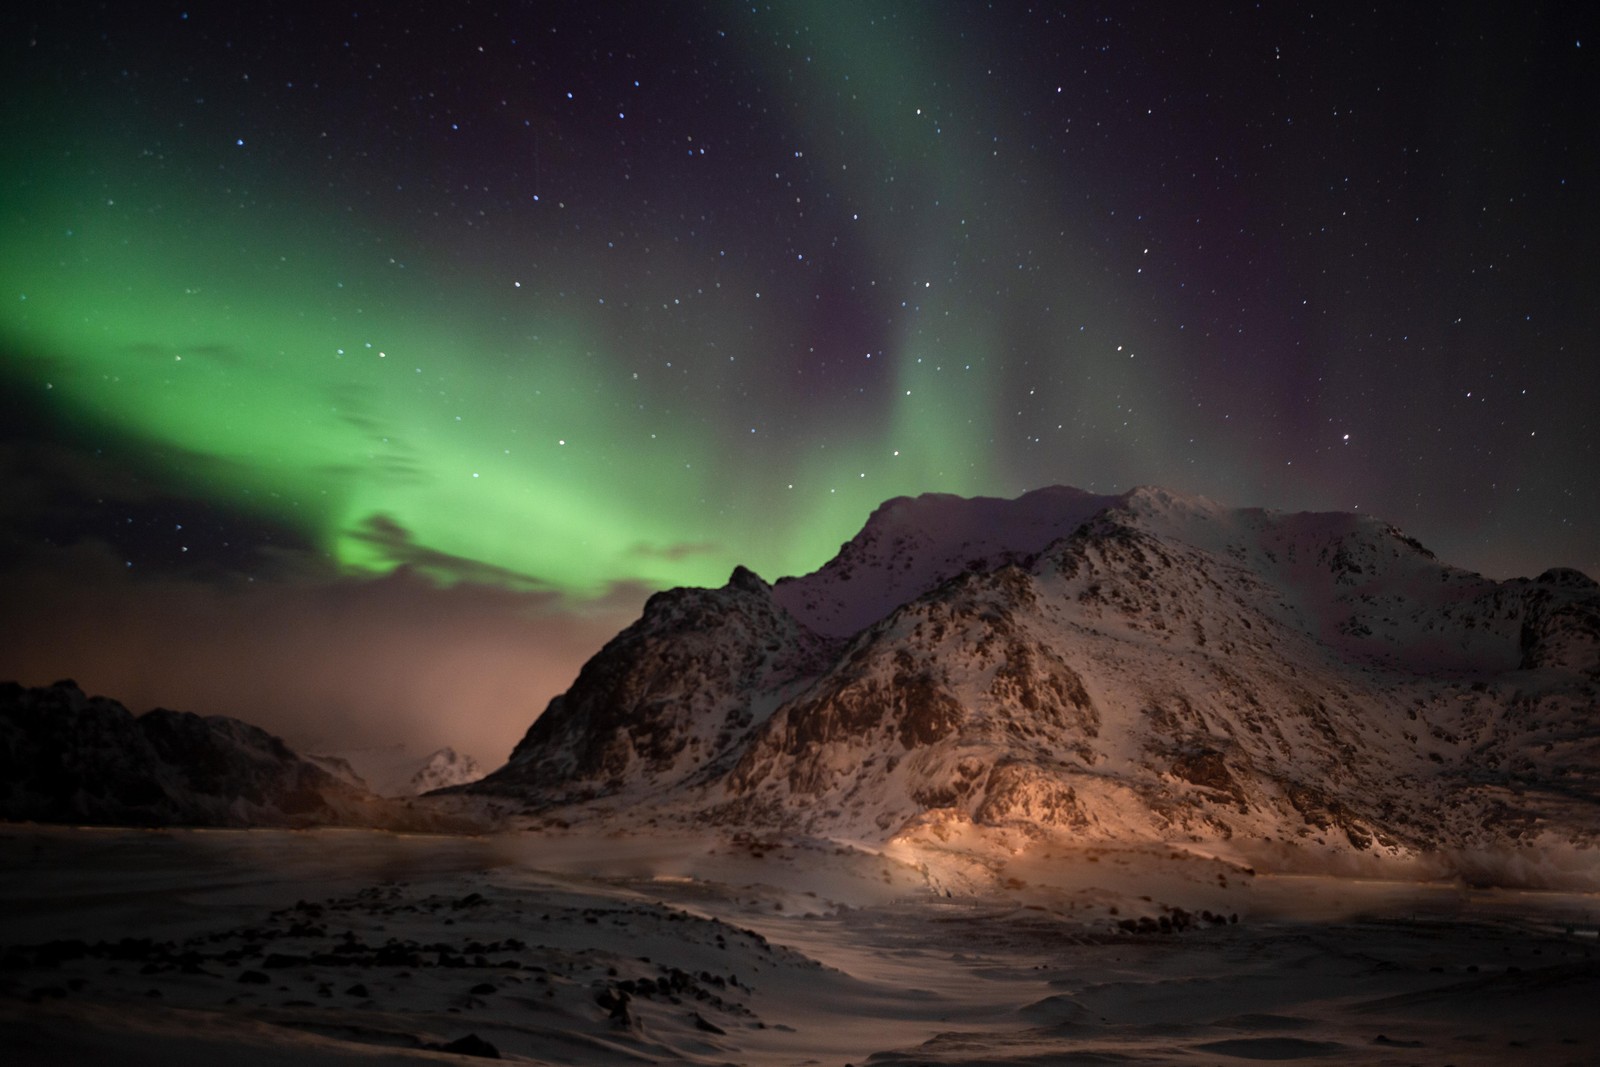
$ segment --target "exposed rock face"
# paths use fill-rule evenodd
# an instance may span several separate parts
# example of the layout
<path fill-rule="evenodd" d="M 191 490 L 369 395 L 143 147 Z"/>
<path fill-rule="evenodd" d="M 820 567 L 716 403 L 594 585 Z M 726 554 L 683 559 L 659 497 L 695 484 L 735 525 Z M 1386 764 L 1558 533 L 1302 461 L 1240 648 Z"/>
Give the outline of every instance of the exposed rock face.
<path fill-rule="evenodd" d="M 1585 843 L 1600 832 L 1600 731 L 1600 586 L 1574 571 L 1499 584 L 1445 565 L 1392 526 L 1354 515 L 1277 515 L 1143 488 L 1114 499 L 1057 489 L 1006 502 L 930 498 L 889 502 L 828 567 L 770 588 L 742 568 L 722 590 L 677 590 L 654 597 L 640 620 L 607 646 L 532 727 L 508 765 L 469 790 L 511 795 L 569 817 L 611 811 L 882 839 L 932 820 L 1069 831 L 1090 838 L 1309 840 L 1351 849 L 1474 846 L 1545 834 Z M 1018 516 L 1018 530 L 985 529 L 987 520 Z"/>
<path fill-rule="evenodd" d="M 136 717 L 113 699 L 86 696 L 74 682 L 30 689 L 13 683 L 0 684 L 0 816 L 7 819 L 128 825 L 275 826 L 327 824 L 406 825 L 404 814 L 387 808 L 360 787 L 295 754 L 277 737 L 239 720 L 158 709 Z"/>
<path fill-rule="evenodd" d="M 494 791 L 545 790 L 554 783 L 586 796 L 620 791 L 641 780 L 668 787 L 721 769 L 788 693 L 826 666 L 831 644 L 806 630 L 773 603 L 768 585 L 741 567 L 723 590 L 678 589 L 651 596 L 639 621 L 617 636 L 586 664 L 570 691 L 554 699 L 486 787 Z"/>
<path fill-rule="evenodd" d="M 1600 658 L 1600 585 L 1577 570 L 1559 568 L 1545 571 L 1525 594 L 1526 611 L 1523 616 L 1520 639 L 1522 669 L 1561 668 L 1593 671 Z"/>

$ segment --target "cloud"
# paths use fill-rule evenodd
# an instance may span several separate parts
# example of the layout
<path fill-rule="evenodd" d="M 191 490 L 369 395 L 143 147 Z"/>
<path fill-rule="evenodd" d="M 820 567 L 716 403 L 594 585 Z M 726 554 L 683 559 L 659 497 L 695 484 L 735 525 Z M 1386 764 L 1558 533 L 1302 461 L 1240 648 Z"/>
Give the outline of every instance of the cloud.
<path fill-rule="evenodd" d="M 694 556 L 715 555 L 725 551 L 724 546 L 714 542 L 688 542 L 661 546 L 640 543 L 632 547 L 631 554 L 640 557 L 677 561 Z"/>
<path fill-rule="evenodd" d="M 382 559 L 389 564 L 425 574 L 447 582 L 462 582 L 501 585 L 527 590 L 549 589 L 549 583 L 537 577 L 477 560 L 429 548 L 416 542 L 410 530 L 389 515 L 375 514 L 366 519 L 350 537 L 379 550 Z"/>

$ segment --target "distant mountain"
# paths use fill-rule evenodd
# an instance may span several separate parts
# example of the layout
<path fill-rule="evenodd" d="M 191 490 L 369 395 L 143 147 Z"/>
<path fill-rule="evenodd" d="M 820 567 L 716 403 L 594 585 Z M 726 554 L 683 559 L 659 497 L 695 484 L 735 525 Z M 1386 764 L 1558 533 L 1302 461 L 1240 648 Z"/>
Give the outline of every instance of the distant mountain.
<path fill-rule="evenodd" d="M 434 752 L 425 759 L 408 781 L 406 795 L 419 795 L 445 788 L 470 783 L 482 777 L 485 772 L 473 757 L 456 752 L 452 747 L 446 746 Z"/>
<path fill-rule="evenodd" d="M 340 750 L 325 754 L 308 754 L 307 758 L 354 785 L 386 797 L 412 797 L 442 788 L 469 783 L 483 777 L 484 771 L 474 758 L 446 746 L 421 757 L 407 744 L 397 743 L 391 745 Z"/>
<path fill-rule="evenodd" d="M 86 694 L 72 681 L 63 681 L 40 689 L 0 683 L 0 819 L 150 826 L 184 825 L 217 827 L 355 825 L 420 828 L 442 825 L 439 817 L 381 800 L 353 781 L 294 753 L 277 737 L 237 719 L 156 709 L 137 717 L 115 700 Z"/>
<path fill-rule="evenodd" d="M 1010 501 L 933 496 L 888 501 L 819 572 L 769 585 L 741 567 L 723 589 L 678 589 L 653 596 L 640 619 L 610 642 L 534 723 L 505 766 L 462 792 L 508 796 L 559 819 L 692 820 L 884 841 L 904 833 L 956 834 L 964 826 L 1064 830 L 1085 839 L 1262 840 L 1396 853 L 1547 840 L 1593 845 L 1600 823 L 1600 585 L 1571 569 L 1500 583 L 1445 564 L 1397 529 L 1367 516 L 1233 509 L 1151 488 L 1108 498 L 1056 487 Z"/>

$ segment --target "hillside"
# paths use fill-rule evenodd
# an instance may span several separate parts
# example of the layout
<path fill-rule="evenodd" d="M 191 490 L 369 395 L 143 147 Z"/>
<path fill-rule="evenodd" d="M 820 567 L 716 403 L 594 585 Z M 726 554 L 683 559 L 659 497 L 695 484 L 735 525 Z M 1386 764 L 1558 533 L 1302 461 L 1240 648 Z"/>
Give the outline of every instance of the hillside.
<path fill-rule="evenodd" d="M 973 827 L 1024 835 L 1060 831 L 1081 839 L 1279 842 L 1395 855 L 1554 840 L 1589 846 L 1600 823 L 1596 708 L 1600 706 L 1600 586 L 1571 569 L 1500 583 L 1447 565 L 1394 527 L 1366 516 L 1234 509 L 1149 488 L 1110 498 L 1053 488 L 1008 501 L 929 497 L 891 501 L 819 572 L 769 585 L 742 567 L 722 589 L 679 589 L 653 596 L 640 619 L 606 646 L 535 723 L 504 767 L 463 791 L 513 798 L 555 820 L 698 822 L 881 842 L 912 836 L 950 837 Z"/>

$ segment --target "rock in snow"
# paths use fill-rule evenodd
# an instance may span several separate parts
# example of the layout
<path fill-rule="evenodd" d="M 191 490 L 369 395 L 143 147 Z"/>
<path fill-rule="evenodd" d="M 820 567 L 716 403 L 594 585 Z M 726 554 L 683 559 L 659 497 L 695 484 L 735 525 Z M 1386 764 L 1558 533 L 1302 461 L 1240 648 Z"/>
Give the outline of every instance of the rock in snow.
<path fill-rule="evenodd" d="M 1364 516 L 1235 509 L 1146 487 L 1112 498 L 1056 487 L 1008 501 L 934 496 L 892 500 L 820 571 L 771 586 L 741 567 L 723 589 L 678 589 L 652 596 L 641 618 L 602 649 L 532 726 L 505 767 L 460 791 L 514 798 L 563 821 L 588 817 L 701 822 L 885 841 L 909 833 L 950 834 L 965 826 L 1070 832 L 1085 839 L 1224 840 L 1234 836 L 1393 853 L 1555 839 L 1587 846 L 1600 832 L 1600 586 L 1575 570 L 1498 583 L 1447 565 L 1394 527 Z"/>

